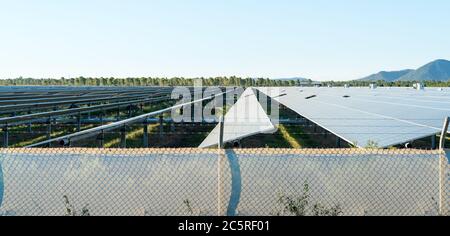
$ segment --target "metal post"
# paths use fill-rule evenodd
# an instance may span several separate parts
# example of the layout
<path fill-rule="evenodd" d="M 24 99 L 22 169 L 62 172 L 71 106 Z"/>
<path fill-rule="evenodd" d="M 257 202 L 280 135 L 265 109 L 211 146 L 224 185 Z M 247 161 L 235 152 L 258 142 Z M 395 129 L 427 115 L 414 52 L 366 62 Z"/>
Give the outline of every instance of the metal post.
<path fill-rule="evenodd" d="M 195 121 L 195 106 L 193 103 L 191 106 L 191 124 L 193 125 Z"/>
<path fill-rule="evenodd" d="M 224 127 L 224 119 L 222 115 L 219 119 L 219 130 L 218 143 L 218 147 L 219 149 L 223 149 L 224 147 L 223 139 Z"/>
<path fill-rule="evenodd" d="M 446 138 L 449 126 L 449 118 L 448 116 L 445 120 L 442 131 L 440 139 L 440 144 L 439 146 L 440 150 L 443 150 L 445 147 Z"/>
<path fill-rule="evenodd" d="M 88 120 L 92 119 L 91 118 L 91 113 L 89 110 L 88 115 Z M 88 107 L 91 107 L 91 103 L 90 104 L 89 102 Z"/>
<path fill-rule="evenodd" d="M 4 148 L 8 148 L 9 144 L 8 142 L 9 140 L 9 134 L 8 125 L 5 125 L 3 129 L 3 144 Z"/>
<path fill-rule="evenodd" d="M 56 107 L 55 105 L 53 108 L 53 111 L 57 111 L 58 109 L 57 105 Z M 53 123 L 56 124 L 56 118 L 57 117 L 53 118 Z"/>
<path fill-rule="evenodd" d="M 104 110 L 102 109 L 100 113 L 100 117 L 98 118 L 100 118 L 100 122 L 103 127 L 104 124 L 104 122 L 103 118 L 104 114 Z"/>
<path fill-rule="evenodd" d="M 47 140 L 50 140 L 51 139 L 52 127 L 52 119 L 50 116 L 47 121 Z M 48 143 L 48 147 L 51 147 L 51 143 Z"/>
<path fill-rule="evenodd" d="M 176 129 L 175 128 L 175 124 L 173 120 L 170 124 L 170 128 L 172 133 L 175 133 Z"/>
<path fill-rule="evenodd" d="M 31 135 L 32 131 L 32 125 L 30 120 L 28 123 L 28 131 Z M 28 110 L 28 115 L 30 115 L 32 113 L 31 110 Z"/>
<path fill-rule="evenodd" d="M 217 177 L 218 182 L 217 185 L 217 214 L 218 216 L 222 216 L 226 213 L 225 212 L 224 208 L 222 206 L 223 190 L 224 189 L 223 182 L 223 167 L 225 159 L 224 146 L 223 140 L 224 126 L 224 120 L 222 115 L 219 119 L 219 125 L 218 146 L 218 155 L 217 172 L 218 176 Z"/>
<path fill-rule="evenodd" d="M 439 214 L 444 216 L 445 212 L 444 208 L 445 204 L 445 197 L 446 193 L 445 189 L 446 177 L 446 173 L 445 173 L 447 168 L 448 162 L 446 155 L 444 151 L 446 139 L 447 134 L 449 126 L 449 118 L 448 116 L 445 120 L 442 131 L 440 139 L 440 143 L 439 147 L 441 151 L 440 153 L 439 168 Z"/>
<path fill-rule="evenodd" d="M 143 128 L 143 146 L 144 148 L 148 148 L 149 147 L 148 134 L 148 123 L 147 119 L 145 119 Z"/>
<path fill-rule="evenodd" d="M 433 150 L 437 148 L 436 135 L 432 135 L 434 136 L 431 136 L 431 149 L 433 149 Z"/>
<path fill-rule="evenodd" d="M 224 94 L 222 96 L 222 113 L 225 113 L 225 110 L 227 106 L 227 96 L 228 95 Z M 223 92 L 227 92 L 225 88 L 224 90 L 221 91 Z"/>
<path fill-rule="evenodd" d="M 128 110 L 128 118 L 131 118 L 132 116 L 132 105 L 129 105 Z"/>
<path fill-rule="evenodd" d="M 121 120 L 120 119 L 120 106 L 118 106 L 117 111 L 117 121 Z"/>
<path fill-rule="evenodd" d="M 126 126 L 123 126 L 120 131 L 120 147 L 122 148 L 126 148 Z"/>
<path fill-rule="evenodd" d="M 81 130 L 81 113 L 78 113 L 77 118 L 77 132 L 80 132 Z"/>
<path fill-rule="evenodd" d="M 339 148 L 341 147 L 341 139 L 338 137 L 336 137 L 336 147 Z"/>
<path fill-rule="evenodd" d="M 161 114 L 159 117 L 159 135 L 161 139 L 163 136 L 163 117 Z"/>
<path fill-rule="evenodd" d="M 99 134 L 97 138 L 98 142 L 99 148 L 103 148 L 104 146 L 104 130 L 102 130 L 100 134 Z"/>

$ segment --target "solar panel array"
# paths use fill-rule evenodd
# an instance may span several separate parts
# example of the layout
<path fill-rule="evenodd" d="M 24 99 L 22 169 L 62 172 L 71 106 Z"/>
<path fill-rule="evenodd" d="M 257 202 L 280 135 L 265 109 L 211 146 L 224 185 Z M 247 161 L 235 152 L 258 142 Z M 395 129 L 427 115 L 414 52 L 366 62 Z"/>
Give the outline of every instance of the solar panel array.
<path fill-rule="evenodd" d="M 227 113 L 224 118 L 224 130 L 223 139 L 224 143 L 230 142 L 261 133 L 268 133 L 276 131 L 276 127 L 272 123 L 270 119 L 259 102 L 252 88 L 247 88 L 236 103 Z M 208 136 L 199 147 L 204 148 L 215 146 L 218 144 L 219 131 L 220 127 L 216 126 L 215 128 Z"/>
<path fill-rule="evenodd" d="M 365 147 L 370 144 L 375 144 L 379 147 L 388 147 L 431 136 L 441 132 L 443 123 L 446 117 L 450 116 L 450 89 L 432 88 L 421 90 L 417 90 L 410 88 L 378 88 L 374 89 L 366 88 L 309 88 L 290 87 L 286 88 L 257 88 L 262 92 L 307 119 L 313 122 L 346 141 L 360 147 Z M 278 90 L 280 94 L 275 94 L 274 90 Z"/>

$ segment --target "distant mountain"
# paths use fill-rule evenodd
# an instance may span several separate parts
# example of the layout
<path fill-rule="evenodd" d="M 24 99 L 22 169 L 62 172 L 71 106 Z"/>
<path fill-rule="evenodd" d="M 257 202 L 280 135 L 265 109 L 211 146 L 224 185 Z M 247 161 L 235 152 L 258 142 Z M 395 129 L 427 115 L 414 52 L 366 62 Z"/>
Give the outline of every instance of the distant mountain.
<path fill-rule="evenodd" d="M 408 70 L 394 71 L 383 71 L 376 74 L 371 75 L 367 77 L 360 79 L 362 81 L 377 81 L 381 80 L 391 82 L 391 81 L 395 81 L 402 77 L 403 76 L 415 70 L 406 69 Z"/>
<path fill-rule="evenodd" d="M 405 75 L 398 79 L 400 81 L 449 81 L 450 79 L 450 61 L 444 60 L 436 60 L 420 68 Z"/>
<path fill-rule="evenodd" d="M 383 71 L 369 76 L 358 80 L 363 81 L 374 81 L 383 80 L 388 82 L 401 81 L 450 81 L 450 61 L 444 60 L 443 59 L 434 61 L 423 66 L 416 70 L 412 70 L 390 71 L 391 72 Z"/>

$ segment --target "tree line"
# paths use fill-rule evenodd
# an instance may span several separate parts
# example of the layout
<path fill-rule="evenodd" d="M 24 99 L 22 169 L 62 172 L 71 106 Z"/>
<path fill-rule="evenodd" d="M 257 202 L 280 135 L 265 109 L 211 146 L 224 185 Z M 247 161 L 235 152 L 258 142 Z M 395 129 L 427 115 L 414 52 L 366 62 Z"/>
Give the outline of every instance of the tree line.
<path fill-rule="evenodd" d="M 149 77 L 133 78 L 95 78 L 85 77 L 53 79 L 44 79 L 22 78 L 0 80 L 0 85 L 7 86 L 24 86 L 28 85 L 33 86 L 193 86 L 195 80 L 202 80 L 203 86 L 241 86 L 245 87 L 258 86 L 299 86 L 301 82 L 300 80 L 285 81 L 283 80 L 274 80 L 261 78 L 257 79 L 247 78 L 242 78 L 232 76 L 232 77 L 197 78 L 185 78 L 181 77 L 169 78 L 153 78 Z M 309 79 L 306 83 L 313 83 Z"/>
<path fill-rule="evenodd" d="M 269 87 L 281 86 L 285 87 L 292 86 L 322 86 L 341 87 L 347 85 L 353 87 L 367 87 L 371 84 L 375 84 L 380 87 L 411 87 L 418 82 L 412 81 L 397 81 L 393 82 L 381 81 L 372 82 L 368 81 L 339 81 L 317 82 L 310 80 L 274 80 L 266 78 L 242 78 L 233 76 L 231 77 L 197 78 L 185 78 L 181 77 L 169 78 L 153 78 L 149 77 L 133 78 L 97 78 L 83 77 L 71 78 L 49 79 L 20 78 L 0 80 L 0 86 L 193 86 L 196 80 L 202 80 L 203 86 L 235 86 L 250 87 L 254 86 Z M 450 87 L 450 80 L 448 81 L 429 81 L 423 82 L 426 87 Z"/>

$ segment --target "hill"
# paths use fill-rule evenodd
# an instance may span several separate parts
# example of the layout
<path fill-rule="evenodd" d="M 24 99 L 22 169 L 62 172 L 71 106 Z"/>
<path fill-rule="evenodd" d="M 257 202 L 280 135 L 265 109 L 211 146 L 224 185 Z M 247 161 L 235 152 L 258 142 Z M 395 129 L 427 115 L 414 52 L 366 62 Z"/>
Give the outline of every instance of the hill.
<path fill-rule="evenodd" d="M 444 60 L 437 60 L 423 66 L 418 69 L 407 74 L 403 76 L 398 79 L 400 81 L 449 81 L 450 79 L 450 61 Z"/>
<path fill-rule="evenodd" d="M 405 81 L 444 81 L 442 82 L 450 81 L 450 61 L 441 59 L 429 63 L 423 66 L 416 70 L 409 70 L 411 69 L 396 71 L 384 71 L 359 79 L 359 81 L 384 81 L 388 82 Z"/>
<path fill-rule="evenodd" d="M 379 80 L 391 82 L 397 80 L 403 76 L 415 70 L 406 69 L 408 70 L 394 71 L 383 71 L 376 74 L 373 74 L 367 77 L 360 79 L 362 81 L 381 81 Z"/>

